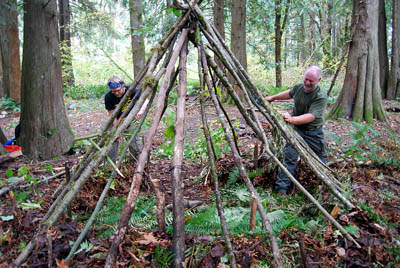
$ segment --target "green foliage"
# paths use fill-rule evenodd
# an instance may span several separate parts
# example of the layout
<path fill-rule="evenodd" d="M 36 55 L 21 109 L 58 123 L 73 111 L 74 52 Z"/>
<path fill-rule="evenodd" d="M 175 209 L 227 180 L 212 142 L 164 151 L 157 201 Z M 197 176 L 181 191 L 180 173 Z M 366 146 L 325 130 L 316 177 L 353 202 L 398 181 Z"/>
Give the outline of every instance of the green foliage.
<path fill-rule="evenodd" d="M 18 248 L 18 252 L 22 252 L 26 247 L 27 246 L 27 242 L 23 240 L 19 243 Z"/>
<path fill-rule="evenodd" d="M 371 161 L 375 165 L 389 165 L 399 167 L 400 165 L 400 140 L 394 133 L 388 130 L 391 139 L 384 139 L 384 141 L 380 141 L 381 135 L 380 133 L 370 128 L 370 126 L 355 122 L 351 122 L 352 131 L 349 134 L 342 137 L 339 137 L 333 133 L 326 131 L 326 132 L 337 144 L 341 149 L 345 155 L 345 156 L 354 158 L 361 161 Z M 349 144 L 344 143 L 345 140 L 349 140 Z"/>
<path fill-rule="evenodd" d="M 373 221 L 381 225 L 384 225 L 386 221 L 387 223 L 387 218 L 384 216 L 382 217 L 375 211 L 376 210 L 367 204 L 360 202 L 359 201 L 358 205 L 360 208 L 367 212 L 368 212 L 368 217 Z"/>
<path fill-rule="evenodd" d="M 237 167 L 236 167 L 229 173 L 228 178 L 228 179 L 225 185 L 225 188 L 228 188 L 237 183 L 237 182 L 239 178 L 239 171 Z"/>
<path fill-rule="evenodd" d="M 157 267 L 162 268 L 169 268 L 172 263 L 174 259 L 175 254 L 171 252 L 164 248 L 157 246 L 154 252 L 154 256 L 153 257 L 157 265 Z"/>
<path fill-rule="evenodd" d="M 65 87 L 64 86 L 63 91 L 65 95 L 65 96 L 70 97 L 70 98 L 75 100 L 86 99 L 98 99 L 104 97 L 104 96 L 108 91 L 109 90 L 107 85 L 73 85 L 75 86 Z"/>
<path fill-rule="evenodd" d="M 157 152 L 157 156 L 160 157 L 170 158 L 173 154 L 174 141 L 175 133 L 175 128 L 174 130 L 176 119 L 176 112 L 168 106 L 167 108 L 162 119 L 162 123 L 167 127 L 165 127 L 164 136 L 166 139 L 160 147 L 158 151 Z"/>
<path fill-rule="evenodd" d="M 353 225 L 346 225 L 348 226 L 344 226 L 344 229 L 349 233 L 352 235 L 356 236 L 357 238 L 359 235 L 359 230 L 360 230 L 357 226 Z"/>
<path fill-rule="evenodd" d="M 13 112 L 17 112 L 21 111 L 21 104 L 13 99 L 5 97 L 1 97 L 0 102 L 0 109 L 9 110 L 10 110 Z"/>
<path fill-rule="evenodd" d="M 80 248 L 74 253 L 75 255 L 83 251 L 87 252 L 91 252 L 89 251 L 94 250 L 98 248 L 98 246 L 94 246 L 92 243 L 87 240 L 83 241 L 80 245 Z M 71 241 L 71 245 L 75 242 Z"/>
<path fill-rule="evenodd" d="M 204 161 L 208 158 L 207 143 L 203 131 L 199 129 L 198 132 L 198 137 L 196 141 L 189 144 L 185 147 L 184 153 L 185 157 L 194 161 Z M 215 122 L 210 122 L 210 134 L 214 147 L 217 158 L 221 158 L 223 154 L 230 154 L 231 150 L 229 145 L 225 138 L 225 133 L 223 129 L 217 121 L 213 121 Z M 233 126 L 236 126 L 240 123 L 237 121 L 233 122 Z M 239 145 L 240 147 L 240 140 Z"/>
<path fill-rule="evenodd" d="M 121 213 L 126 200 L 116 197 L 110 197 L 106 199 L 105 204 L 96 217 L 96 221 L 99 225 L 99 229 L 101 230 L 99 234 L 100 237 L 107 237 L 111 235 L 116 230 L 116 226 L 120 219 Z M 150 229 L 157 225 L 156 219 L 154 215 L 150 213 L 154 206 L 156 201 L 154 197 L 139 197 L 136 201 L 135 207 L 130 219 L 129 224 L 131 226 L 140 226 L 146 229 Z"/>

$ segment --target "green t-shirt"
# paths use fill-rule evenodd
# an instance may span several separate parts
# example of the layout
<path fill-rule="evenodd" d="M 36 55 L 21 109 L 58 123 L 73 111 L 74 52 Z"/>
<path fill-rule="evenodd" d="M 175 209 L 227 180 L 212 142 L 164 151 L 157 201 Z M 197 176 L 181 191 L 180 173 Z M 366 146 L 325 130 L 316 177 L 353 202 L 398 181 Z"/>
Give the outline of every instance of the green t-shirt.
<path fill-rule="evenodd" d="M 294 107 L 293 111 L 292 116 L 297 116 L 309 113 L 313 114 L 315 116 L 315 120 L 307 124 L 296 126 L 305 130 L 316 129 L 314 128 L 322 127 L 324 121 L 323 118 L 323 114 L 326 108 L 327 104 L 327 95 L 325 91 L 321 89 L 319 85 L 317 86 L 315 90 L 309 93 L 304 92 L 304 83 L 299 83 L 294 86 L 289 92 L 290 96 L 294 99 Z"/>

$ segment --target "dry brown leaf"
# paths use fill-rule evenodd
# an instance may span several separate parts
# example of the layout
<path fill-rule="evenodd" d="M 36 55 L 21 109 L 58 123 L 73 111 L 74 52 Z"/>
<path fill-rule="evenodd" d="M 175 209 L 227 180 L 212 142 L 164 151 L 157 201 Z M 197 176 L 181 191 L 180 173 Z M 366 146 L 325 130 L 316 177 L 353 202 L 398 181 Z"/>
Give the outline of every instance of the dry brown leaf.
<path fill-rule="evenodd" d="M 340 211 L 340 210 L 337 204 L 336 204 L 334 208 L 332 210 L 330 214 L 332 217 L 336 218 L 336 217 Z"/>
<path fill-rule="evenodd" d="M 67 261 L 66 262 L 63 258 L 61 261 L 57 259 L 56 258 L 57 267 L 62 268 L 69 268 L 69 264 L 71 263 L 71 259 Z"/>
<path fill-rule="evenodd" d="M 154 237 L 153 233 L 143 233 L 143 237 L 133 242 L 133 244 L 148 245 L 153 243 L 157 244 L 160 242 Z"/>

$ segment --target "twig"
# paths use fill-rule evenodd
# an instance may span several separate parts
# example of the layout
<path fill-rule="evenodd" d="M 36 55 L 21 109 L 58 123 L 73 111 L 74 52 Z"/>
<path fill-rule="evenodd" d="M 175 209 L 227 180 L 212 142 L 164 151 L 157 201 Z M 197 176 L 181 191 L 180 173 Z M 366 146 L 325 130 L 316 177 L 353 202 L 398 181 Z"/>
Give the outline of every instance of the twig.
<path fill-rule="evenodd" d="M 261 244 L 265 242 L 268 238 L 269 237 L 264 237 L 261 239 L 246 250 L 248 252 L 252 251 L 254 249 Z"/>
<path fill-rule="evenodd" d="M 52 257 L 53 253 L 52 238 L 49 232 L 47 232 L 46 237 L 47 235 L 48 257 L 48 267 L 51 268 L 53 267 L 53 259 Z"/>
<path fill-rule="evenodd" d="M 65 174 L 67 172 L 63 171 L 58 173 L 57 173 L 54 175 L 50 177 L 43 176 L 42 175 L 43 179 L 38 181 L 36 184 L 44 183 L 48 183 L 48 182 Z M 21 185 L 20 188 L 26 188 L 31 186 L 33 184 L 32 183 L 25 185 Z"/>

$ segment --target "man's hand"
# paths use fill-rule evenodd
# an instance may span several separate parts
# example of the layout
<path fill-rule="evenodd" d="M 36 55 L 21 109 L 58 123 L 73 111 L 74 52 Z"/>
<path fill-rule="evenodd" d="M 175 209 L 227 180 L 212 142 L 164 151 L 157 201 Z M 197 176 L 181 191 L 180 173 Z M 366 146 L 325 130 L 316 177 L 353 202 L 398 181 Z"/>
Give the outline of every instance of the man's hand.
<path fill-rule="evenodd" d="M 272 96 L 267 96 L 266 99 L 269 103 L 270 102 L 274 101 L 274 97 Z"/>
<path fill-rule="evenodd" d="M 287 112 L 286 112 L 282 114 L 283 119 L 287 122 L 291 124 L 292 124 L 291 120 L 292 122 L 292 116 Z"/>
<path fill-rule="evenodd" d="M 140 120 L 143 115 L 144 114 L 140 113 L 140 110 L 139 113 L 135 116 L 135 120 L 137 121 L 141 121 Z"/>

